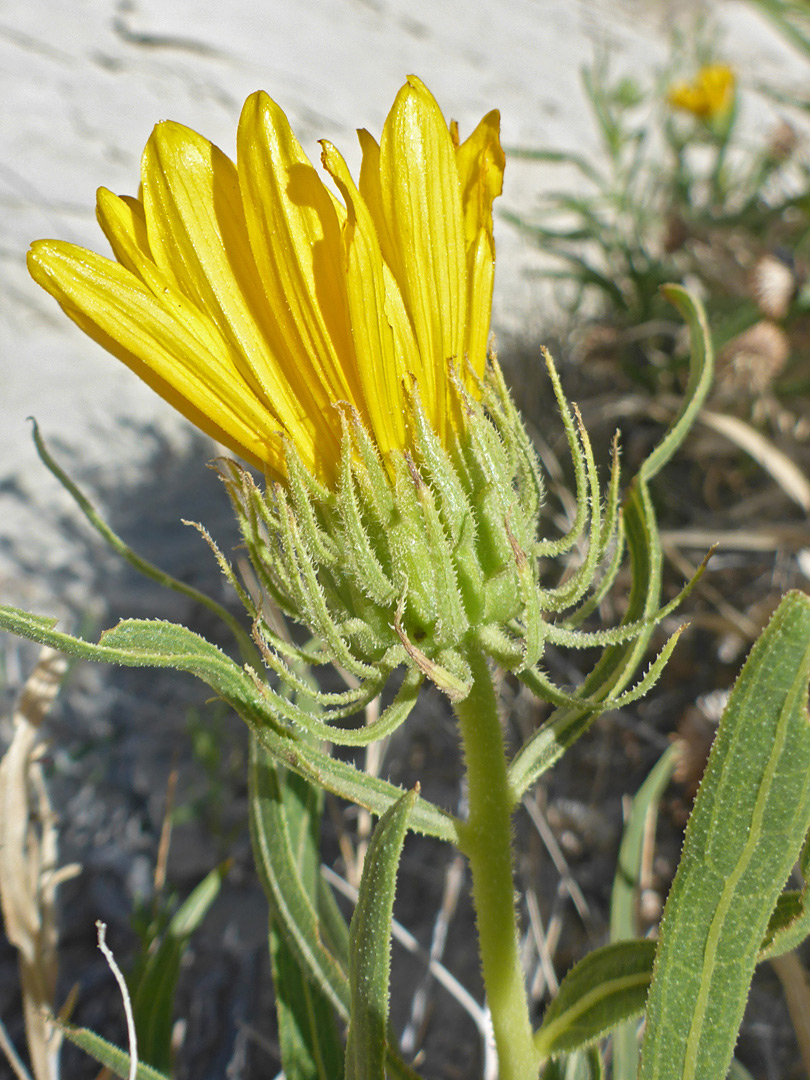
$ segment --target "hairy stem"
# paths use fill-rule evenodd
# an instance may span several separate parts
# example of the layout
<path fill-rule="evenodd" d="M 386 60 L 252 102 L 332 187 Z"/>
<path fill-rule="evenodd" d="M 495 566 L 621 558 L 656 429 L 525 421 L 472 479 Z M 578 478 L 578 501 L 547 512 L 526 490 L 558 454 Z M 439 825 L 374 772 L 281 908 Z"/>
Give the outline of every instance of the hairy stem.
<path fill-rule="evenodd" d="M 538 1076 L 539 1060 L 533 1046 L 529 1010 L 519 952 L 512 863 L 511 794 L 507 779 L 507 763 L 496 694 L 487 660 L 476 646 L 466 655 L 473 674 L 473 687 L 469 695 L 454 706 L 460 725 L 467 770 L 469 798 L 469 818 L 459 828 L 459 845 L 470 861 L 483 976 L 499 1061 L 499 1080 L 532 1080 Z"/>

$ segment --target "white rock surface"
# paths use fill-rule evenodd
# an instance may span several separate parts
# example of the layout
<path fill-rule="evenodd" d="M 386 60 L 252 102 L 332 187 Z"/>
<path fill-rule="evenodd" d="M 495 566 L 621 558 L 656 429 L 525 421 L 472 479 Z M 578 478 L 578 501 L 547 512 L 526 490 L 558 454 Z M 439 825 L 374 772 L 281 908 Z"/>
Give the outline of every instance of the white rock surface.
<path fill-rule="evenodd" d="M 5 600 L 40 604 L 49 599 L 31 578 L 38 561 L 50 572 L 67 567 L 78 581 L 77 554 L 56 517 L 69 503 L 35 457 L 25 417 L 33 413 L 78 478 L 94 475 L 100 490 L 123 492 L 142 477 L 156 449 L 154 429 L 166 440 L 160 454 L 180 452 L 190 439 L 188 426 L 124 368 L 85 338 L 26 275 L 24 256 L 30 240 L 48 235 L 106 250 L 94 217 L 94 192 L 102 184 L 122 193 L 137 190 L 139 155 L 154 121 L 171 117 L 201 131 L 231 154 L 241 101 L 260 86 L 281 102 L 304 145 L 316 155 L 316 138 L 330 137 L 357 163 L 355 127 L 365 126 L 377 133 L 406 73 L 418 73 L 465 132 L 493 105 L 502 109 L 504 144 L 590 148 L 595 140 L 579 83 L 579 69 L 602 47 L 617 55 L 617 66 L 641 74 L 661 63 L 666 50 L 669 9 L 663 4 L 601 0 L 407 0 L 155 0 L 5 0 L 0 18 L 0 94 L 5 105 L 0 120 L 3 290 L 0 311 L 0 590 Z M 538 285 L 528 272 L 538 257 L 508 226 L 499 226 L 495 331 L 537 333 L 545 323 Z M 714 4 L 725 28 L 725 45 L 731 58 L 763 78 L 803 73 L 798 61 L 745 3 Z M 502 207 L 527 208 L 545 180 L 542 168 L 515 163 L 509 166 Z M 44 605 L 60 610 L 65 596 Z M 22 552 L 27 570 L 14 571 Z M 177 518 L 187 513 L 179 498 Z"/>

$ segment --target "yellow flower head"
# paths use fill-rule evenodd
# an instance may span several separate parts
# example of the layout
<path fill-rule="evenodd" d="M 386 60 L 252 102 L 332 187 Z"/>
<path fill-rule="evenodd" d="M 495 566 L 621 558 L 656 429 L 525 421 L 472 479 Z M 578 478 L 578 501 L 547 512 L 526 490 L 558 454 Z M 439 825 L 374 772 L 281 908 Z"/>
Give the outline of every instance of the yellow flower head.
<path fill-rule="evenodd" d="M 424 413 L 443 442 L 454 424 L 449 367 L 452 361 L 473 394 L 486 362 L 494 268 L 492 202 L 501 191 L 504 163 L 497 110 L 488 114 L 463 144 L 420 79 L 410 77 L 397 95 L 378 144 L 367 131 L 359 131 L 363 163 L 356 183 L 336 147 L 323 140 L 321 160 L 341 195 L 335 196 L 305 155 L 282 110 L 262 91 L 245 102 L 238 127 L 236 164 L 205 138 L 175 122 L 157 124 L 143 153 L 139 198 L 121 197 L 99 188 L 96 213 L 116 261 L 59 240 L 34 242 L 28 256 L 29 271 L 85 332 L 113 353 L 194 424 L 276 478 L 285 474 L 285 442 L 293 443 L 306 467 L 323 479 L 333 480 L 340 456 L 341 414 L 335 403 L 348 402 L 373 436 L 382 455 L 410 446 L 404 380 L 416 379 Z"/>
<path fill-rule="evenodd" d="M 734 72 L 729 66 L 722 64 L 715 64 L 702 66 L 691 84 L 681 80 L 671 86 L 668 95 L 668 103 L 674 108 L 689 112 L 701 119 L 708 120 L 728 114 L 734 102 L 736 78 Z"/>

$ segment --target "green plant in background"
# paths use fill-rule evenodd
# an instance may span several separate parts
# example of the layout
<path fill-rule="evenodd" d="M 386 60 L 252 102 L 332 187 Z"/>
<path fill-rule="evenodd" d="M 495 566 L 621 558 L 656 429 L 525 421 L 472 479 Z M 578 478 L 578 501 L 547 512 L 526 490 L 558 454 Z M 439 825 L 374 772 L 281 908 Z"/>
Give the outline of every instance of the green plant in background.
<path fill-rule="evenodd" d="M 750 0 L 758 9 L 770 19 L 778 30 L 795 46 L 810 56 L 810 13 L 806 4 L 801 0 Z"/>
<path fill-rule="evenodd" d="M 669 390 L 686 356 L 659 290 L 666 280 L 689 280 L 704 299 L 720 364 L 720 387 L 753 398 L 782 375 L 790 360 L 803 356 L 810 293 L 805 286 L 810 228 L 810 175 L 797 132 L 783 119 L 775 123 L 769 137 L 754 144 L 740 125 L 741 89 L 733 69 L 700 46 L 697 58 L 682 57 L 649 85 L 611 75 L 604 56 L 581 74 L 600 144 L 598 159 L 575 152 L 513 148 L 509 155 L 561 169 L 569 184 L 564 190 L 546 188 L 535 215 L 507 211 L 502 215 L 539 246 L 552 263 L 541 275 L 567 284 L 562 296 L 582 340 L 582 304 L 591 296 L 592 333 L 583 336 L 584 363 L 596 356 L 609 357 L 631 379 L 659 392 Z M 807 371 L 797 362 L 789 380 L 794 390 L 807 389 Z"/>
<path fill-rule="evenodd" d="M 203 709 L 191 708 L 187 712 L 186 729 L 193 757 L 202 774 L 186 794 L 184 802 L 175 808 L 172 816 L 174 825 L 196 820 L 200 822 L 206 835 L 216 842 L 218 852 L 227 853 L 239 830 L 239 819 L 230 810 L 229 805 L 234 785 L 238 785 L 244 776 L 246 764 L 246 750 L 232 722 L 232 714 L 221 702 L 212 702 Z"/>
<path fill-rule="evenodd" d="M 143 1061 L 167 1073 L 171 1070 L 173 1058 L 172 1033 L 174 1022 L 174 998 L 182 960 L 191 936 L 200 925 L 218 894 L 229 863 L 225 863 L 210 872 L 179 906 L 173 898 L 157 897 L 154 903 L 136 912 L 133 921 L 140 937 L 140 949 L 127 980 L 138 1038 L 139 1057 Z"/>
<path fill-rule="evenodd" d="M 642 1076 L 724 1078 L 759 948 L 795 944 L 805 929 L 804 892 L 779 907 L 778 897 L 810 826 L 810 748 L 805 697 L 810 671 L 810 600 L 788 596 L 743 670 L 718 738 L 657 946 L 634 936 L 618 886 L 614 940 L 575 965 L 541 1019 L 532 1015 L 521 966 L 514 884 L 513 817 L 523 797 L 604 710 L 636 700 L 653 686 L 676 644 L 677 631 L 641 675 L 652 635 L 701 573 L 669 604 L 661 604 L 661 549 L 648 485 L 683 443 L 712 383 L 712 348 L 702 307 L 679 285 L 664 290 L 689 326 L 692 361 L 684 400 L 671 426 L 622 493 L 617 447 L 603 488 L 580 413 L 567 402 L 550 355 L 546 364 L 573 464 L 578 509 L 568 533 L 548 537 L 544 481 L 535 453 L 487 343 L 494 264 L 491 209 L 504 172 L 496 112 L 488 114 L 464 143 L 420 80 L 411 77 L 396 98 L 379 143 L 362 131 L 363 164 L 357 185 L 331 143 L 321 157 L 342 198 L 330 194 L 298 145 L 280 108 L 262 93 L 248 99 L 240 123 L 236 166 L 199 135 L 175 124 L 159 125 L 144 152 L 141 199 L 99 193 L 98 213 L 116 261 L 58 241 L 38 241 L 29 256 L 32 273 L 77 323 L 202 428 L 263 471 L 264 486 L 233 460 L 220 465 L 259 588 L 248 589 L 212 542 L 220 566 L 244 605 L 251 633 L 210 599 L 194 594 L 227 621 L 241 656 L 238 662 L 182 625 L 126 619 L 93 643 L 56 630 L 51 619 L 0 608 L 0 626 L 84 659 L 193 672 L 241 716 L 250 730 L 249 811 L 255 861 L 269 904 L 269 938 L 283 1067 L 287 1080 L 377 1080 L 418 1075 L 402 1058 L 389 1022 L 389 954 L 396 875 L 409 830 L 455 846 L 470 864 L 483 979 L 501 1079 L 604 1074 L 603 1038 L 650 1007 L 641 1059 Z M 468 811 L 463 817 L 361 770 L 331 747 L 364 747 L 406 723 L 426 680 L 443 693 L 455 715 L 466 768 Z M 320 871 L 320 826 L 325 791 L 378 816 L 349 927 Z M 552 713 L 513 754 L 505 742 L 498 689 L 502 671 L 521 681 Z M 140 985 L 172 984 L 184 936 L 211 896 L 211 883 L 174 918 Z M 572 690 L 555 685 L 542 665 L 546 645 L 601 650 L 584 683 Z M 65 1033 L 118 1074 L 155 1078 L 161 1073 L 109 1045 L 91 1033 L 64 1026 Z M 631 581 L 621 624 L 599 629 L 593 618 L 628 555 Z M 63 479 L 90 521 L 117 550 L 148 576 L 188 593 L 116 538 L 70 481 Z M 150 1029 L 153 1061 L 168 1067 L 168 1018 L 151 1010 L 133 1024 L 138 1040 Z M 345 690 L 317 677 L 323 667 L 343 675 Z M 381 698 L 382 709 L 364 725 L 363 711 Z M 63 475 L 37 439 L 45 464 Z M 633 863 L 632 832 L 622 855 Z M 559 565 L 576 547 L 580 560 Z"/>

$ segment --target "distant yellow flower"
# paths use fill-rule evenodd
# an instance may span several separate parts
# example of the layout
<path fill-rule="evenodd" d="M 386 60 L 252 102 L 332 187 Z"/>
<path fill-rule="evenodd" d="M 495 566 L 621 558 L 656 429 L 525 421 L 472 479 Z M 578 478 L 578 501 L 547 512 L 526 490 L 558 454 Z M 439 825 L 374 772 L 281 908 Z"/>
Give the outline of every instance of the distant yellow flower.
<path fill-rule="evenodd" d="M 337 149 L 324 139 L 321 158 L 343 201 L 327 188 L 303 151 L 280 108 L 262 91 L 247 98 L 238 127 L 236 165 L 206 139 L 174 121 L 157 124 L 143 154 L 140 198 L 120 197 L 101 187 L 96 212 L 117 262 L 59 240 L 34 242 L 28 257 L 29 271 L 85 332 L 114 354 L 194 424 L 273 476 L 284 476 L 284 439 L 293 443 L 306 466 L 322 479 L 333 479 L 339 457 L 342 418 L 334 403 L 349 402 L 372 434 L 382 454 L 410 446 L 403 381 L 415 376 L 425 414 L 444 441 L 454 424 L 448 367 L 452 360 L 472 391 L 486 363 L 494 269 L 492 202 L 501 191 L 504 163 L 497 110 L 488 114 L 463 144 L 420 79 L 410 77 L 397 95 L 378 144 L 367 131 L 359 131 L 363 159 L 357 185 Z"/>
<path fill-rule="evenodd" d="M 668 95 L 668 101 L 671 107 L 687 111 L 702 119 L 710 119 L 724 115 L 730 110 L 734 100 L 736 78 L 734 72 L 729 66 L 722 64 L 715 64 L 702 66 L 691 84 L 684 81 L 675 82 L 670 88 Z"/>

